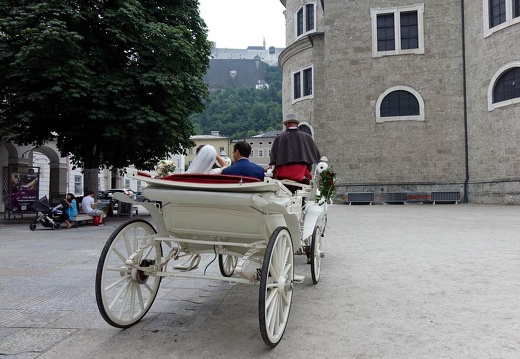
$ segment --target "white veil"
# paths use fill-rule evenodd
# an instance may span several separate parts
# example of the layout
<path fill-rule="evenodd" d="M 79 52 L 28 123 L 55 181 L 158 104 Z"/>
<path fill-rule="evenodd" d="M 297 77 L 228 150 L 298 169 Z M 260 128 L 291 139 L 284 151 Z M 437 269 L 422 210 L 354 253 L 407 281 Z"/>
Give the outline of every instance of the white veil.
<path fill-rule="evenodd" d="M 213 166 L 216 160 L 217 153 L 214 147 L 210 145 L 204 145 L 200 150 L 191 164 L 185 173 L 209 173 Z"/>

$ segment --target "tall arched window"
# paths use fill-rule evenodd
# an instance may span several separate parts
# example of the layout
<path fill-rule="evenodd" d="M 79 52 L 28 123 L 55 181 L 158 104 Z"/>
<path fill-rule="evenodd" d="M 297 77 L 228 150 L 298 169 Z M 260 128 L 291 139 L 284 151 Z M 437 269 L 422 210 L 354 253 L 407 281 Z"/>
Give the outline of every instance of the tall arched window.
<path fill-rule="evenodd" d="M 397 121 L 403 120 L 422 121 L 424 120 L 424 101 L 417 91 L 407 86 L 396 86 L 386 90 L 384 93 L 379 96 L 376 106 L 376 122 Z"/>
<path fill-rule="evenodd" d="M 520 61 L 516 61 L 501 67 L 495 74 L 491 80 L 488 87 L 488 110 L 491 111 L 497 108 L 517 103 L 520 103 Z"/>

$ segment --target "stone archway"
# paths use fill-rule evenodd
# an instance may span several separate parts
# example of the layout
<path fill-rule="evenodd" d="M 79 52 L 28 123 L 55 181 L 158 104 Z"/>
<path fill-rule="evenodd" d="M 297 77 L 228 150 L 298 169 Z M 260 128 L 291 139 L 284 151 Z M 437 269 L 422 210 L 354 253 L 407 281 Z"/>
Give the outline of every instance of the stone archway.
<path fill-rule="evenodd" d="M 50 142 L 41 147 L 25 146 L 18 146 L 11 143 L 2 142 L 0 145 L 0 164 L 1 178 L 7 178 L 3 171 L 8 171 L 8 168 L 40 167 L 40 164 L 34 163 L 34 153 L 38 152 L 48 159 L 45 164 L 48 168 L 48 188 L 43 189 L 45 193 L 54 194 L 64 194 L 67 190 L 67 183 L 68 167 L 66 159 L 61 157 L 54 143 Z M 5 198 L 0 198 L 0 211 L 5 211 Z"/>
<path fill-rule="evenodd" d="M 39 153 L 48 159 L 48 163 L 43 164 L 44 166 L 48 166 L 48 187 L 49 200 L 52 202 L 56 202 L 52 197 L 63 197 L 67 191 L 68 175 L 68 165 L 66 159 L 61 157 L 57 149 L 54 145 L 54 143 L 46 143 L 48 144 L 33 149 L 33 152 Z M 33 154 L 33 160 L 39 156 Z M 34 165 L 40 166 L 41 164 L 34 163 Z M 40 170 L 46 170 L 47 168 L 42 168 Z"/>

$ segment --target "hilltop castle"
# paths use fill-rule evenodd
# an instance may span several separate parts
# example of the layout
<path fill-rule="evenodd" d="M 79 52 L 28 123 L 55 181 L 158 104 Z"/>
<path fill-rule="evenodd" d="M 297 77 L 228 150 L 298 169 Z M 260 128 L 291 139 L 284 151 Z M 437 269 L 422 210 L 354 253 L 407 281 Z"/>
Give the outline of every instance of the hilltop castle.
<path fill-rule="evenodd" d="M 212 58 L 210 61 L 210 67 L 204 79 L 208 85 L 210 90 L 214 90 L 241 87 L 262 87 L 267 86 L 265 81 L 266 73 L 266 69 L 270 66 L 278 66 L 278 57 L 284 48 L 266 47 L 265 39 L 262 46 L 250 46 L 245 49 L 237 49 L 217 48 L 215 43 L 213 43 L 212 52 Z"/>

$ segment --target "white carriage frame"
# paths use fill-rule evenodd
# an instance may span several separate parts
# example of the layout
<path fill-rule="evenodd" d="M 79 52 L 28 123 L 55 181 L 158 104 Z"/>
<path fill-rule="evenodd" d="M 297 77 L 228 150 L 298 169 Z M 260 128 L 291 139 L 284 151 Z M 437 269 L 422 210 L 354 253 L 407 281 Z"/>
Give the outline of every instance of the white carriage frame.
<path fill-rule="evenodd" d="M 294 274 L 293 254 L 307 254 L 311 266 L 312 280 L 316 284 L 319 280 L 323 255 L 322 238 L 326 223 L 327 202 L 319 204 L 314 201 L 319 174 L 315 173 L 313 184 L 307 185 L 291 181 L 281 181 L 267 178 L 262 182 L 223 184 L 180 183 L 145 177 L 134 174 L 134 178 L 149 182 L 144 191 L 145 196 L 151 200 L 163 202 L 160 208 L 153 203 L 141 203 L 150 214 L 155 224 L 154 229 L 148 222 L 136 220 L 130 221 L 116 230 L 106 244 L 99 262 L 96 278 L 96 296 L 99 308 L 106 321 L 115 326 L 124 328 L 133 325 L 144 316 L 155 299 L 162 277 L 175 277 L 227 281 L 231 283 L 260 284 L 259 313 L 261 331 L 265 343 L 273 347 L 279 343 L 287 322 L 294 282 L 303 282 L 304 276 Z M 221 276 L 213 275 L 197 270 L 201 257 L 204 253 L 218 254 Z M 125 242 L 127 257 L 122 254 L 123 250 L 112 249 L 120 236 L 126 236 L 124 231 L 132 225 L 136 230 L 145 230 L 133 239 L 133 243 Z M 108 298 L 107 291 L 126 280 L 135 289 L 121 288 L 112 298 Z M 123 263 L 119 266 L 111 267 L 105 262 L 112 250 Z M 104 283 L 109 271 L 118 273 L 123 279 L 114 279 L 112 283 Z M 135 203 L 123 194 L 114 194 L 117 200 L 128 203 Z M 184 263 L 168 269 L 168 263 L 172 260 L 186 259 Z M 272 310 L 267 307 L 275 300 L 280 302 L 280 308 Z M 260 270 L 247 271 L 249 262 L 260 266 Z M 130 319 L 122 319 L 128 305 Z M 170 249 L 168 255 L 163 255 L 163 249 L 166 245 Z M 149 287 L 147 280 L 154 277 L 153 284 Z M 144 293 L 139 288 L 140 284 L 146 286 Z M 151 252 L 155 253 L 155 259 L 149 256 Z"/>

